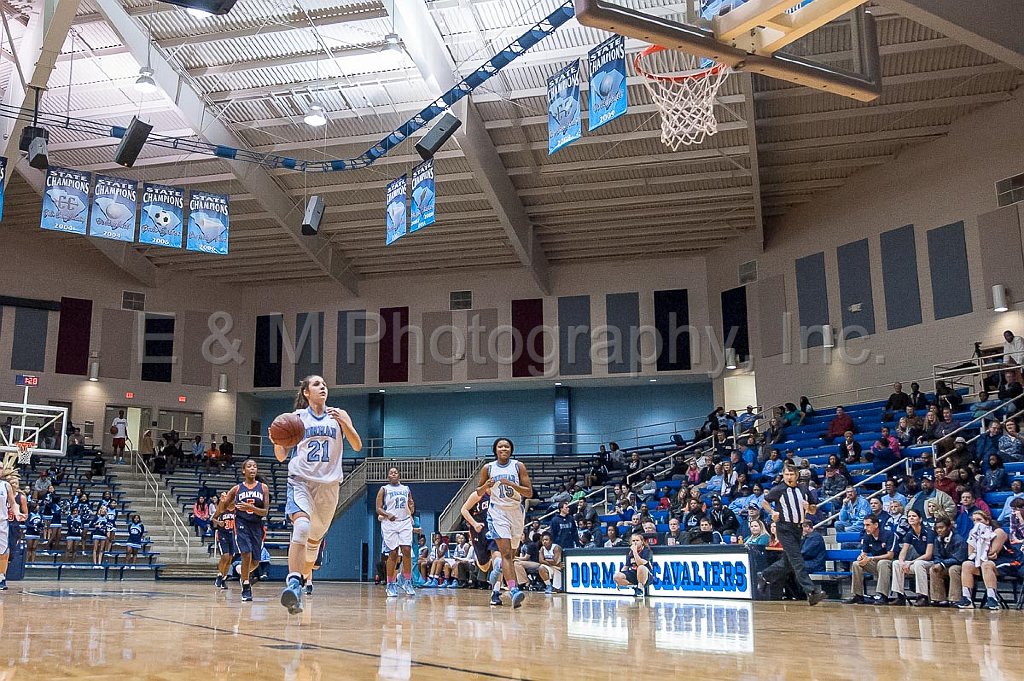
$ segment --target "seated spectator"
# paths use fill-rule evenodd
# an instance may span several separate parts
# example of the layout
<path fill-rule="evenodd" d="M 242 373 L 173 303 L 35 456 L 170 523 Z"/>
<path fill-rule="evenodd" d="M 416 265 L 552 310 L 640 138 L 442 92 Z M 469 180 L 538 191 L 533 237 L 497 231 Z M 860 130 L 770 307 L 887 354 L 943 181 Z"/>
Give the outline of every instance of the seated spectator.
<path fill-rule="evenodd" d="M 961 502 L 956 515 L 956 529 L 959 534 L 966 539 L 975 523 L 973 516 L 975 512 L 980 511 L 986 515 L 991 517 L 991 511 L 987 504 L 982 499 L 977 499 L 972 491 L 965 491 L 961 493 Z"/>
<path fill-rule="evenodd" d="M 896 414 L 903 413 L 908 406 L 912 406 L 910 396 L 905 393 L 900 382 L 896 382 L 893 387 L 893 391 L 888 398 L 883 408 L 882 422 L 885 423 L 893 420 Z"/>
<path fill-rule="evenodd" d="M 778 451 L 773 449 L 770 453 L 767 461 L 765 461 L 762 470 L 762 479 L 769 481 L 774 481 L 777 477 L 781 475 L 783 464 Z"/>
<path fill-rule="evenodd" d="M 947 607 L 961 597 L 961 576 L 962 564 L 967 558 L 967 542 L 955 532 L 950 519 L 940 518 L 935 523 L 936 538 L 934 544 L 933 563 L 929 570 L 930 599 L 933 605 L 940 607 Z"/>
<path fill-rule="evenodd" d="M 892 561 L 895 556 L 895 539 L 892 534 L 882 529 L 875 517 L 868 515 L 863 521 L 864 530 L 861 539 L 860 554 L 852 564 L 852 595 L 844 603 L 865 603 L 864 574 L 869 573 L 877 576 L 877 585 L 874 603 L 887 604 L 891 585 Z"/>
<path fill-rule="evenodd" d="M 89 473 L 87 476 L 89 480 L 97 476 L 101 477 L 105 475 L 105 462 L 102 455 L 98 449 L 90 463 L 90 468 Z"/>
<path fill-rule="evenodd" d="M 682 481 L 687 479 L 688 466 L 684 456 L 679 452 L 672 457 L 672 465 L 668 476 L 670 480 L 677 480 Z M 696 467 L 694 461 L 694 469 Z"/>
<path fill-rule="evenodd" d="M 607 538 L 603 545 L 606 548 L 617 548 L 625 546 L 625 542 L 619 535 L 617 527 L 614 525 L 609 525 L 606 530 L 607 534 Z"/>
<path fill-rule="evenodd" d="M 837 406 L 835 416 L 830 423 L 827 430 L 820 438 L 829 443 L 833 442 L 837 438 L 842 436 L 848 431 L 852 433 L 856 432 L 856 428 L 852 419 L 844 410 L 843 406 Z"/>
<path fill-rule="evenodd" d="M 988 469 L 983 478 L 982 483 L 983 493 L 1001 491 L 1007 489 L 1009 485 L 1008 477 L 1001 457 L 997 454 L 993 453 L 988 458 Z"/>
<path fill-rule="evenodd" d="M 589 487 L 605 485 L 609 478 L 609 470 L 607 464 L 599 458 L 590 468 L 585 477 L 585 485 Z"/>
<path fill-rule="evenodd" d="M 196 435 L 191 446 L 191 456 L 190 463 L 197 463 L 203 460 L 206 451 L 206 447 L 203 442 L 201 435 Z"/>
<path fill-rule="evenodd" d="M 702 485 L 706 489 L 709 494 L 718 495 L 726 494 L 728 489 L 724 472 L 724 466 L 720 463 L 714 464 L 714 473 L 708 481 Z"/>
<path fill-rule="evenodd" d="M 957 411 L 963 403 L 963 397 L 947 385 L 944 380 L 938 380 L 935 385 L 935 403 L 942 410 L 948 409 L 951 411 Z"/>
<path fill-rule="evenodd" d="M 791 427 L 799 425 L 803 419 L 800 411 L 796 405 L 792 403 L 785 403 L 782 418 L 782 422 L 785 427 Z"/>
<path fill-rule="evenodd" d="M 766 460 L 774 449 L 774 445 L 777 445 L 785 441 L 785 429 L 778 418 L 772 418 L 760 439 L 761 447 L 761 454 L 758 460 Z"/>
<path fill-rule="evenodd" d="M 803 426 L 806 421 L 814 416 L 815 410 L 811 404 L 808 397 L 802 395 L 799 401 L 799 408 L 800 416 L 797 425 Z"/>
<path fill-rule="evenodd" d="M 727 435 L 727 431 L 718 429 L 715 433 L 712 443 L 712 455 L 720 460 L 727 460 L 730 456 L 733 450 L 733 444 Z"/>
<path fill-rule="evenodd" d="M 33 497 L 40 501 L 50 488 L 52 486 L 48 471 L 44 470 L 40 472 L 39 476 L 32 484 Z"/>
<path fill-rule="evenodd" d="M 918 438 L 918 444 L 928 444 L 934 442 L 938 437 L 936 432 L 939 426 L 939 419 L 937 414 L 933 411 L 929 411 L 926 415 L 923 422 L 921 433 Z"/>
<path fill-rule="evenodd" d="M 879 438 L 871 447 L 869 458 L 872 464 L 872 472 L 879 472 L 893 465 L 900 457 L 900 446 L 898 441 L 895 437 L 891 435 L 890 430 L 886 425 L 881 428 L 881 434 Z"/>
<path fill-rule="evenodd" d="M 892 500 L 898 500 L 905 507 L 908 502 L 907 497 L 898 491 L 896 481 L 892 478 L 888 478 L 883 484 L 884 493 L 881 498 L 881 502 L 884 508 L 888 508 Z"/>
<path fill-rule="evenodd" d="M 1005 431 L 999 440 L 998 447 L 1000 455 L 1005 462 L 1020 462 L 1024 461 L 1024 441 L 1018 432 L 1018 427 L 1016 422 L 1012 420 L 1008 420 L 1005 424 Z"/>
<path fill-rule="evenodd" d="M 998 398 L 1000 402 L 1013 401 L 1005 407 L 1002 412 L 1004 416 L 1009 416 L 1021 410 L 1024 405 L 1024 389 L 1020 382 L 1019 371 L 1013 370 L 1004 372 L 1004 380 L 998 391 Z"/>
<path fill-rule="evenodd" d="M 1013 501 L 1019 498 L 1024 499 L 1024 483 L 1019 479 L 1014 479 L 1010 484 L 1011 495 L 1007 498 L 1001 511 L 998 517 L 998 521 L 1002 523 L 1009 521 L 1011 514 L 1011 505 Z"/>
<path fill-rule="evenodd" d="M 850 485 L 846 490 L 839 517 L 835 525 L 837 531 L 856 531 L 862 527 L 864 520 L 870 513 L 870 508 L 868 503 L 863 497 L 859 496 L 856 488 Z"/>
<path fill-rule="evenodd" d="M 740 433 L 747 433 L 753 430 L 759 417 L 759 415 L 754 412 L 754 407 L 751 405 L 747 405 L 745 412 L 737 417 L 737 426 Z"/>
<path fill-rule="evenodd" d="M 897 499 L 893 499 L 887 508 L 889 517 L 883 528 L 894 536 L 898 548 L 909 528 L 909 522 L 905 513 L 905 506 Z"/>
<path fill-rule="evenodd" d="M 911 497 L 908 508 L 912 508 L 921 514 L 926 512 L 926 502 L 933 499 L 942 510 L 942 514 L 952 518 L 956 511 L 956 505 L 950 495 L 936 488 L 933 481 L 942 467 L 935 467 L 936 476 L 926 471 L 921 477 L 921 491 Z"/>
<path fill-rule="evenodd" d="M 739 521 L 734 512 L 727 507 L 723 505 L 721 497 L 716 496 L 712 498 L 712 506 L 708 514 L 713 529 L 727 539 L 737 534 L 740 529 Z"/>
<path fill-rule="evenodd" d="M 989 514 L 979 509 L 974 511 L 970 517 L 973 525 L 967 537 L 968 555 L 962 566 L 962 596 L 956 607 L 963 609 L 974 609 L 973 594 L 975 577 L 981 574 L 986 588 L 986 600 L 983 607 L 989 610 L 1000 610 L 1002 606 L 998 592 L 998 579 L 1010 576 L 1018 576 L 1020 561 L 1009 543 L 1007 533 L 994 522 Z"/>
<path fill-rule="evenodd" d="M 658 510 L 670 510 L 672 504 L 671 491 L 669 487 L 665 486 L 660 490 L 658 501 Z"/>
<path fill-rule="evenodd" d="M 901 448 L 909 447 L 915 445 L 917 434 L 910 426 L 907 417 L 903 416 L 898 420 L 896 429 L 894 435 L 899 443 Z"/>
<path fill-rule="evenodd" d="M 902 540 L 898 557 L 893 563 L 893 589 L 889 599 L 899 605 L 904 605 L 907 601 L 905 593 L 905 577 L 912 574 L 915 578 L 915 597 L 912 601 L 913 605 L 922 606 L 927 604 L 929 591 L 928 582 L 929 571 L 933 563 L 934 553 L 935 534 L 924 525 L 922 517 L 912 509 L 906 514 L 909 526 Z"/>
<path fill-rule="evenodd" d="M 673 517 L 680 518 L 686 513 L 689 497 L 687 488 L 685 485 L 680 487 L 677 493 L 673 498 L 670 510 L 670 515 Z"/>
<path fill-rule="evenodd" d="M 561 503 L 570 501 L 572 496 L 567 490 L 566 485 L 562 484 L 558 486 L 558 491 L 550 497 L 549 502 L 553 508 L 558 508 Z"/>
<path fill-rule="evenodd" d="M 976 456 L 981 460 L 987 462 L 990 455 L 999 453 L 999 441 L 1002 436 L 1002 424 L 997 420 L 994 419 L 989 422 L 986 430 L 975 439 L 974 447 Z"/>
<path fill-rule="evenodd" d="M 637 473 L 643 465 L 638 452 L 633 452 L 625 466 L 622 482 L 632 485 L 638 481 L 635 478 Z"/>
<path fill-rule="evenodd" d="M 745 544 L 767 546 L 771 538 L 762 521 L 758 518 L 753 518 L 748 521 L 748 526 L 749 530 L 747 535 L 743 538 Z"/>
<path fill-rule="evenodd" d="M 908 427 L 914 435 L 915 439 L 921 432 L 923 428 L 923 420 L 917 413 L 913 406 L 908 406 L 904 411 L 903 417 L 906 418 Z"/>
<path fill-rule="evenodd" d="M 958 436 L 954 439 L 953 447 L 946 456 L 945 461 L 947 469 L 954 469 L 968 466 L 974 459 L 974 455 L 970 449 L 966 439 L 962 436 Z"/>
<path fill-rule="evenodd" d="M 665 536 L 665 545 L 680 545 L 685 543 L 686 534 L 682 530 L 680 520 L 677 518 L 670 518 L 668 524 L 669 530 Z"/>
<path fill-rule="evenodd" d="M 1024 498 L 1017 497 L 1010 500 L 1009 531 L 1008 533 L 1011 546 L 1019 555 L 1024 547 Z"/>
<path fill-rule="evenodd" d="M 915 410 L 926 410 L 929 404 L 929 399 L 924 393 L 920 391 L 920 385 L 916 382 L 911 382 L 911 391 L 909 394 L 911 405 Z"/>
<path fill-rule="evenodd" d="M 848 430 L 843 433 L 844 439 L 839 445 L 839 458 L 846 464 L 850 465 L 862 462 L 862 446 L 854 438 L 854 434 L 852 430 Z"/>
<path fill-rule="evenodd" d="M 685 542 L 689 545 L 716 544 L 721 544 L 725 543 L 721 534 L 713 529 L 712 523 L 709 518 L 705 517 L 700 519 L 698 526 L 688 531 Z"/>
<path fill-rule="evenodd" d="M 699 527 L 700 520 L 705 517 L 703 510 L 701 509 L 699 501 L 691 498 L 688 502 L 687 511 L 683 518 L 682 523 L 687 532 L 695 528 Z"/>
<path fill-rule="evenodd" d="M 591 525 L 597 524 L 599 515 L 594 505 L 587 502 L 586 499 L 579 499 L 572 507 L 572 512 L 575 518 Z"/>
<path fill-rule="evenodd" d="M 608 447 L 608 452 L 607 457 L 608 461 L 608 465 L 611 470 L 622 470 L 625 463 L 624 454 L 616 442 L 609 442 Z"/>
<path fill-rule="evenodd" d="M 942 408 L 942 418 L 934 430 L 935 437 L 939 442 L 948 437 L 961 427 L 960 422 L 953 418 L 953 410 L 948 407 Z"/>
<path fill-rule="evenodd" d="M 640 502 L 645 503 L 655 499 L 657 492 L 657 484 L 652 473 L 647 473 L 638 491 L 638 498 Z"/>
<path fill-rule="evenodd" d="M 802 526 L 803 534 L 801 545 L 801 554 L 808 573 L 825 572 L 826 563 L 826 547 L 823 537 L 815 530 L 812 521 L 804 519 Z"/>
<path fill-rule="evenodd" d="M 880 525 L 884 528 L 889 522 L 891 516 L 889 514 L 886 510 L 879 496 L 874 496 L 869 499 L 869 505 L 871 510 L 871 514 L 876 516 Z"/>
<path fill-rule="evenodd" d="M 205 454 L 205 468 L 207 471 L 212 470 L 220 470 L 220 453 L 216 442 L 211 442 L 210 447 Z"/>
<path fill-rule="evenodd" d="M 952 497 L 959 497 L 956 491 L 956 481 L 946 475 L 946 469 L 942 466 L 937 466 L 934 470 L 934 488 Z"/>
<path fill-rule="evenodd" d="M 84 438 L 81 429 L 76 426 L 68 437 L 67 446 L 67 455 L 70 457 L 74 457 L 80 455 L 84 450 Z"/>
<path fill-rule="evenodd" d="M 736 450 L 732 453 L 735 455 L 733 459 L 734 468 L 738 474 L 746 474 L 755 465 L 757 458 L 754 449 L 754 439 L 748 436 L 743 436 L 737 439 Z"/>
<path fill-rule="evenodd" d="M 978 394 L 977 401 L 971 404 L 971 414 L 972 420 L 976 419 L 980 419 L 987 413 L 999 407 L 1002 401 L 990 399 L 989 393 L 982 389 Z M 989 416 L 986 420 L 990 423 L 997 420 L 998 412 Z"/>
<path fill-rule="evenodd" d="M 210 516 L 209 505 L 206 497 L 199 496 L 194 504 L 190 518 L 191 523 L 196 529 L 198 536 L 203 537 L 207 536 L 210 532 Z"/>

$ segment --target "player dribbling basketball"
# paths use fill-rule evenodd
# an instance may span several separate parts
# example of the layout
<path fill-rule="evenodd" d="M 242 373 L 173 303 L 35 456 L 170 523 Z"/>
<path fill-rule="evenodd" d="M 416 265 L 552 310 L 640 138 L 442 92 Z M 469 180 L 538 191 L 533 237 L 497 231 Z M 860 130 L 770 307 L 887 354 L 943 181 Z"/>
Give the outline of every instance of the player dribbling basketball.
<path fill-rule="evenodd" d="M 302 379 L 295 401 L 295 414 L 300 417 L 305 427 L 304 437 L 295 447 L 288 466 L 287 500 L 285 511 L 294 526 L 288 552 L 289 573 L 280 600 L 291 614 L 302 613 L 303 582 L 311 576 L 321 542 L 333 520 L 338 501 L 340 485 L 344 475 L 342 466 L 343 436 L 355 451 L 361 451 L 362 443 L 347 412 L 327 405 L 328 389 L 322 376 L 312 375 Z M 275 457 L 282 462 L 288 459 L 289 450 L 275 443 Z"/>

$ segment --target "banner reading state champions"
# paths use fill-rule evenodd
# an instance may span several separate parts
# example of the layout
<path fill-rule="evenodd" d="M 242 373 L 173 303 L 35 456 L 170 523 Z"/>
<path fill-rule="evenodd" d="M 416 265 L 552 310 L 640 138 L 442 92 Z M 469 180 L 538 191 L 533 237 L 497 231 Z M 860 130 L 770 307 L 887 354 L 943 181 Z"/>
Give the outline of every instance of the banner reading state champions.
<path fill-rule="evenodd" d="M 184 192 L 180 188 L 156 184 L 144 183 L 139 236 L 139 243 L 176 248 L 181 248 L 184 217 Z"/>
<path fill-rule="evenodd" d="M 409 232 L 414 232 L 435 222 L 435 185 L 433 159 L 429 159 L 412 170 L 412 193 Z"/>
<path fill-rule="evenodd" d="M 131 242 L 135 237 L 135 220 L 137 204 L 137 187 L 135 182 L 121 178 L 97 175 L 89 224 L 89 235 L 96 237 Z"/>
<path fill-rule="evenodd" d="M 41 221 L 40 225 L 42 229 L 85 235 L 87 230 L 88 207 L 91 190 L 91 172 L 52 166 L 47 171 L 43 196 Z"/>
<path fill-rule="evenodd" d="M 614 35 L 593 49 L 588 53 L 589 87 L 589 103 L 588 130 L 592 131 L 626 113 L 628 104 L 624 40 L 623 36 Z"/>
<path fill-rule="evenodd" d="M 579 60 L 575 60 L 556 74 L 547 79 L 547 88 L 549 104 L 549 156 L 582 136 L 580 102 Z"/>
<path fill-rule="evenodd" d="M 189 218 L 186 248 L 189 250 L 224 255 L 228 253 L 229 220 L 228 213 L 228 196 L 193 190 L 190 195 L 189 206 Z"/>
<path fill-rule="evenodd" d="M 407 176 L 403 175 L 387 185 L 386 192 L 386 245 L 389 245 L 406 234 L 407 226 L 407 209 L 406 205 L 407 183 Z"/>

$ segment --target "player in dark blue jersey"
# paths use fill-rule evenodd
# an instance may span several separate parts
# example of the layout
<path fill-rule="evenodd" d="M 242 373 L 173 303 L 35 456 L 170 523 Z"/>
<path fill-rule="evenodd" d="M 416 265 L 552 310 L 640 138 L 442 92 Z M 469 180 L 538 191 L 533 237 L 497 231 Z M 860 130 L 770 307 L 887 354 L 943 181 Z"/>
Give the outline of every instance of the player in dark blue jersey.
<path fill-rule="evenodd" d="M 265 535 L 264 520 L 268 516 L 270 505 L 270 495 L 268 485 L 257 480 L 258 468 L 257 463 L 252 459 L 247 459 L 242 466 L 244 477 L 243 482 L 231 488 L 222 498 L 214 517 L 219 518 L 229 507 L 234 506 L 235 536 L 236 547 L 242 558 L 242 601 L 252 601 L 251 583 L 249 576 L 258 563 L 262 553 L 263 541 Z"/>
<path fill-rule="evenodd" d="M 224 512 L 215 514 L 211 519 L 215 532 L 217 545 L 221 553 L 218 565 L 218 573 L 215 583 L 215 588 L 227 590 L 226 578 L 229 573 L 234 555 L 238 552 L 235 540 L 235 507 L 230 504 Z"/>
<path fill-rule="evenodd" d="M 502 582 L 502 556 L 496 541 L 488 537 L 487 517 L 490 504 L 490 495 L 474 491 L 467 500 L 460 511 L 469 528 L 470 540 L 473 547 L 475 559 L 480 573 L 488 575 L 488 582 L 492 588 L 491 606 L 501 606 L 500 593 Z"/>

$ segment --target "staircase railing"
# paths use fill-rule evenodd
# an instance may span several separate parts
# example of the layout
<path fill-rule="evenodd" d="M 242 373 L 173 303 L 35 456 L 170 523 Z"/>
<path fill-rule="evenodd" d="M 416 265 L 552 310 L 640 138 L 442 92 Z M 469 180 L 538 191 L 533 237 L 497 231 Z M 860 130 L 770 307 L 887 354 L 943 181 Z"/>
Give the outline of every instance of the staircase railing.
<path fill-rule="evenodd" d="M 184 546 L 186 564 L 190 562 L 191 544 L 191 533 L 175 506 L 169 499 L 161 480 L 151 473 L 137 450 L 133 449 L 129 440 L 129 458 L 134 472 L 140 477 L 143 482 L 147 495 L 152 494 L 155 510 L 170 523 L 172 545 L 177 549 L 179 544 Z"/>
<path fill-rule="evenodd" d="M 428 458 L 416 459 L 393 458 L 391 459 L 369 459 L 365 460 L 367 482 L 386 482 L 388 470 L 392 467 L 397 467 L 403 481 L 412 482 L 447 481 L 462 480 L 470 477 L 479 470 L 479 461 L 475 459 L 432 459 Z"/>
<path fill-rule="evenodd" d="M 453 531 L 458 526 L 458 521 L 461 517 L 461 509 L 463 505 L 475 490 L 479 480 L 479 471 L 485 466 L 486 461 L 478 461 L 476 472 L 467 478 L 465 482 L 447 505 L 438 518 L 438 528 L 440 532 L 445 533 Z"/>
<path fill-rule="evenodd" d="M 335 518 L 353 501 L 352 500 L 362 493 L 366 486 L 367 482 L 367 461 L 364 460 L 345 476 L 340 489 L 338 504 L 336 508 Z"/>

